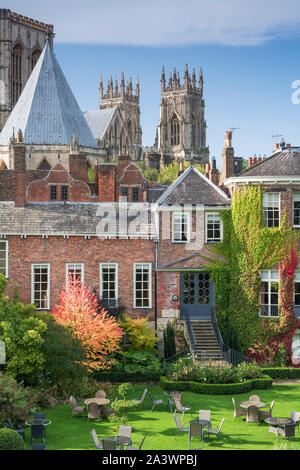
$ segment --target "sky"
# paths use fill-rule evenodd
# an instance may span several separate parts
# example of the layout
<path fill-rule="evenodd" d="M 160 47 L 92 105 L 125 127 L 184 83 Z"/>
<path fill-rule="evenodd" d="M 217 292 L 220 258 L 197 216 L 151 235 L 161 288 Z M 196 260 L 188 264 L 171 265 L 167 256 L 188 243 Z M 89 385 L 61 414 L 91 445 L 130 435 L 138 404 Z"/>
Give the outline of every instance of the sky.
<path fill-rule="evenodd" d="M 167 78 L 174 67 L 179 71 L 182 81 L 186 62 L 191 73 L 195 67 L 197 77 L 202 66 L 204 78 L 205 117 L 207 124 L 207 143 L 210 149 L 210 157 L 215 156 L 219 167 L 226 129 L 234 128 L 232 140 L 236 155 L 244 157 L 270 155 L 275 143 L 283 139 L 292 145 L 300 145 L 300 0 L 208 0 L 115 0 L 111 2 L 98 0 L 2 0 L 1 8 L 7 8 L 18 13 L 55 26 L 54 52 L 80 106 L 83 111 L 97 109 L 99 102 L 99 79 L 102 74 L 105 87 L 110 77 L 119 80 L 123 71 L 126 79 L 139 77 L 141 93 L 140 99 L 143 145 L 153 145 L 159 116 L 161 70 L 164 64 Z"/>

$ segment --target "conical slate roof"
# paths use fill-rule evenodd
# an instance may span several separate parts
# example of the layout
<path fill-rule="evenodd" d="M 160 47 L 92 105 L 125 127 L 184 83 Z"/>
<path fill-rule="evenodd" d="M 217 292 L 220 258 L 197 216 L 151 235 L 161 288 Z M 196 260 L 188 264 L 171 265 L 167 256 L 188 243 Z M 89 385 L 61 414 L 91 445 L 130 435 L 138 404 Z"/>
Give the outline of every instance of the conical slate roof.
<path fill-rule="evenodd" d="M 46 144 L 50 145 L 61 144 L 70 144 L 75 130 L 79 146 L 97 148 L 97 144 L 66 79 L 55 57 L 48 40 L 27 82 L 0 135 L 0 145 L 8 145 L 11 137 L 21 129 L 23 136 L 23 142 L 27 144 Z"/>

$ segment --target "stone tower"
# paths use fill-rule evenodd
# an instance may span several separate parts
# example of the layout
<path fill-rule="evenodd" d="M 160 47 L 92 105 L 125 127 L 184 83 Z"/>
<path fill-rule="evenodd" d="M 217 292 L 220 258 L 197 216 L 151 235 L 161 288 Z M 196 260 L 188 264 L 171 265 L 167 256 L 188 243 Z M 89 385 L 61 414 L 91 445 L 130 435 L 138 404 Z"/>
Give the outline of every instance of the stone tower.
<path fill-rule="evenodd" d="M 203 97 L 203 76 L 201 68 L 197 84 L 195 71 L 194 69 L 191 77 L 186 64 L 183 84 L 180 83 L 179 71 L 178 73 L 174 67 L 173 75 L 170 71 L 168 83 L 166 83 L 165 71 L 163 66 L 161 77 L 161 87 L 160 120 L 158 126 L 158 152 L 162 153 L 165 158 L 179 160 L 183 159 L 192 160 L 199 163 L 204 164 L 209 161 L 209 150 L 206 144 L 206 123 L 204 115 L 205 105 Z"/>
<path fill-rule="evenodd" d="M 48 35 L 51 36 L 51 43 L 52 45 L 53 25 L 46 24 L 18 14 L 6 9 L 1 8 L 0 11 L 0 131 L 1 131 L 13 107 L 17 101 L 40 54 L 43 49 Z"/>
<path fill-rule="evenodd" d="M 104 93 L 102 75 L 100 78 L 100 83 L 99 90 L 100 100 L 99 109 L 104 109 L 117 107 L 120 111 L 127 131 L 129 135 L 131 142 L 130 148 L 127 149 L 133 159 L 140 159 L 142 152 L 142 130 L 140 124 L 140 108 L 139 104 L 140 90 L 138 77 L 136 81 L 135 95 L 133 91 L 132 79 L 130 78 L 125 84 L 124 75 L 122 72 L 120 85 L 117 80 L 113 83 L 112 76 L 108 82 L 106 93 Z"/>

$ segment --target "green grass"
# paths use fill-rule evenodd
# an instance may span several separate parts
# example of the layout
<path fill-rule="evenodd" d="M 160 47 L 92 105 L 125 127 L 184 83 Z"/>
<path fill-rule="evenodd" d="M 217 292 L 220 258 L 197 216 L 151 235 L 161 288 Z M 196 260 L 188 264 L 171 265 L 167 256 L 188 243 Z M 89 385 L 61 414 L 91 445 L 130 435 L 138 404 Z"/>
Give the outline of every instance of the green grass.
<path fill-rule="evenodd" d="M 189 392 L 183 392 L 182 405 L 192 407 L 193 416 L 197 417 L 199 409 L 211 409 L 212 427 L 218 427 L 224 415 L 225 419 L 220 438 L 205 435 L 204 450 L 272 450 L 276 448 L 287 448 L 300 449 L 300 433 L 296 427 L 296 435 L 290 442 L 282 437 L 280 441 L 283 445 L 278 446 L 277 435 L 268 432 L 268 425 L 264 423 L 258 425 L 254 423 L 246 424 L 244 416 L 233 420 L 233 411 L 232 396 L 202 395 Z M 167 400 L 159 386 L 147 386 L 154 398 L 163 398 L 165 404 L 157 406 L 154 411 L 150 412 L 152 406 L 148 395 L 143 405 L 134 411 L 129 412 L 127 424 L 133 426 L 132 439 L 134 445 L 138 445 L 145 433 L 147 436 L 143 445 L 143 450 L 188 450 L 188 433 L 178 433 L 175 422 L 167 408 Z M 113 423 L 106 420 L 88 420 L 78 416 L 71 417 L 71 405 L 60 405 L 55 408 L 45 410 L 48 419 L 52 421 L 51 425 L 47 426 L 46 435 L 46 450 L 70 450 L 95 449 L 90 433 L 94 427 L 100 439 L 109 436 L 117 434 L 120 423 Z M 258 394 L 268 408 L 273 398 L 275 402 L 272 415 L 276 417 L 290 417 L 290 411 L 300 411 L 300 384 L 293 385 L 275 385 L 269 390 L 259 390 L 235 396 L 237 405 L 249 398 L 250 394 Z M 135 393 L 129 398 L 140 398 L 145 387 L 144 385 L 135 385 Z M 26 449 L 30 449 L 30 432 L 27 428 L 25 445 Z M 184 416 L 183 424 L 187 426 L 190 419 L 190 412 Z M 199 448 L 200 440 L 194 439 L 191 447 Z"/>

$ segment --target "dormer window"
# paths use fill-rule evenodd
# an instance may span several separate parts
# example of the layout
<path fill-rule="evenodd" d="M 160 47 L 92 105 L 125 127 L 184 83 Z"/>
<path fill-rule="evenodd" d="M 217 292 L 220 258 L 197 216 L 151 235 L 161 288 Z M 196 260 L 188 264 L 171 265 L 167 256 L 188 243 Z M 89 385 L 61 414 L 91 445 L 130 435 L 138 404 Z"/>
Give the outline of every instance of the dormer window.
<path fill-rule="evenodd" d="M 264 193 L 263 196 L 264 223 L 265 226 L 270 228 L 275 227 L 279 227 L 280 221 L 279 201 L 280 201 L 279 193 Z"/>
<path fill-rule="evenodd" d="M 189 227 L 190 221 L 189 213 L 177 212 L 176 212 L 172 214 L 172 242 L 175 243 L 185 243 L 189 242 L 190 235 L 190 231 Z"/>

